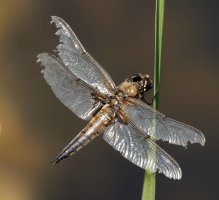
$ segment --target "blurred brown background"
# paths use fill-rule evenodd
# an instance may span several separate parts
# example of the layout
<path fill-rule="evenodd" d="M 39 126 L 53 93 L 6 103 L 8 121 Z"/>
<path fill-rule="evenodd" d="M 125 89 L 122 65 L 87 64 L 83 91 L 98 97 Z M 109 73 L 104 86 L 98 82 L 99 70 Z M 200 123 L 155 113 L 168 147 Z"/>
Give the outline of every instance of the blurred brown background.
<path fill-rule="evenodd" d="M 101 0 L 65 0 L 61 1 L 47 0 L 0 0 L 0 121 L 1 125 L 0 146 L 0 200 L 50 200 L 71 199 L 84 200 L 91 199 L 100 200 L 104 199 L 109 200 L 136 200 L 141 198 L 141 194 L 144 171 L 130 163 L 99 137 L 76 155 L 54 167 L 49 163 L 69 141 L 85 126 L 86 122 L 79 119 L 58 101 L 44 80 L 40 72 L 41 68 L 36 62 L 36 55 L 42 51 L 51 52 L 58 43 L 58 38 L 54 35 L 55 29 L 49 22 L 51 15 L 57 15 L 65 19 L 76 33 L 84 46 L 104 67 L 110 74 L 117 84 L 126 78 L 137 72 L 150 73 L 153 77 L 154 29 L 154 13 L 155 1 L 141 0 L 137 1 L 125 0 L 113 0 L 109 1 Z M 207 140 L 204 149 L 199 145 L 191 145 L 186 149 L 172 145 L 160 143 L 180 164 L 183 172 L 183 179 L 179 181 L 173 181 L 160 174 L 157 175 L 157 200 L 163 199 L 174 200 L 197 199 L 202 200 L 211 199 L 219 199 L 218 190 L 219 167 L 218 148 L 219 130 L 218 126 L 219 98 L 218 90 L 219 76 L 219 28 L 218 24 L 219 16 L 219 2 L 215 0 L 198 0 L 190 1 L 168 0 L 166 6 L 163 58 L 161 88 L 160 111 L 173 118 L 192 125 L 203 131 Z"/>

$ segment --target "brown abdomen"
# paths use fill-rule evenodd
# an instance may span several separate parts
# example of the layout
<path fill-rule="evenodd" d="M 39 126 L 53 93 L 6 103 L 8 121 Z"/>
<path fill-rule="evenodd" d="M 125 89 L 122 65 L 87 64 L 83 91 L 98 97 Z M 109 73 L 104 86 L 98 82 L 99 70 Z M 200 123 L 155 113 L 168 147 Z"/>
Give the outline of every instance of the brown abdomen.
<path fill-rule="evenodd" d="M 103 133 L 105 129 L 110 123 L 113 119 L 115 115 L 113 111 L 109 106 L 110 105 L 105 105 L 91 120 L 85 128 L 68 144 L 61 152 L 52 163 L 55 164 L 68 157 L 77 151 L 79 151 L 82 147 L 86 145 L 96 137 L 102 133 Z"/>

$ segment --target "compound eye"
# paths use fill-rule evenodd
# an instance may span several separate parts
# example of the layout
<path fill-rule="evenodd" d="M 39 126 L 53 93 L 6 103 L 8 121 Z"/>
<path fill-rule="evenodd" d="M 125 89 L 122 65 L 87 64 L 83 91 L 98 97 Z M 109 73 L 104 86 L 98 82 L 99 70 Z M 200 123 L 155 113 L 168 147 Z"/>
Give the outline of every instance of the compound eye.
<path fill-rule="evenodd" d="M 142 80 L 141 76 L 137 75 L 136 75 L 132 76 L 133 83 L 134 82 L 140 82 Z"/>
<path fill-rule="evenodd" d="M 146 85 L 146 89 L 147 91 L 153 88 L 153 84 L 151 80 L 149 81 L 147 81 Z"/>

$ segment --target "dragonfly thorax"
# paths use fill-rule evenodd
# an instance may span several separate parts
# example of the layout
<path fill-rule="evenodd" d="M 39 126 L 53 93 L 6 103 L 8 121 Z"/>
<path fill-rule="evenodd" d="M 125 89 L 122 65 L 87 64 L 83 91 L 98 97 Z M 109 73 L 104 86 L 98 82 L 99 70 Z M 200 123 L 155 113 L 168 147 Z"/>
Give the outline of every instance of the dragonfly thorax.
<path fill-rule="evenodd" d="M 119 85 L 119 90 L 125 94 L 126 95 L 130 97 L 135 97 L 139 95 L 138 86 L 138 84 L 134 82 L 127 80 L 126 80 Z"/>
<path fill-rule="evenodd" d="M 152 89 L 153 86 L 152 81 L 149 75 L 145 74 L 145 75 L 138 73 L 140 74 L 133 75 L 131 79 L 127 79 L 119 85 L 119 90 L 123 92 L 126 95 L 130 97 L 142 97 L 144 93 L 151 89 Z"/>

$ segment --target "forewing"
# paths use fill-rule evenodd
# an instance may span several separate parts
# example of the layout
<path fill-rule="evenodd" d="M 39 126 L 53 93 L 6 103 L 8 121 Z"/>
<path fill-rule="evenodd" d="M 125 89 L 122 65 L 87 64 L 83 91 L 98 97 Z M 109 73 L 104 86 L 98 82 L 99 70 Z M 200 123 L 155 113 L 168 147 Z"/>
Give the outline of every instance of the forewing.
<path fill-rule="evenodd" d="M 114 88 L 115 90 L 115 85 L 108 73 L 101 67 L 89 53 L 87 53 L 85 49 L 80 42 L 68 24 L 62 19 L 58 17 L 52 16 L 52 23 L 53 21 L 58 29 L 56 33 L 59 37 L 60 43 L 57 47 L 58 53 L 60 57 L 63 62 L 69 69 L 73 73 L 79 78 L 94 88 L 96 88 L 102 93 L 106 95 L 110 95 Z"/>
<path fill-rule="evenodd" d="M 198 143 L 203 146 L 205 143 L 205 138 L 203 134 L 197 129 L 193 127 L 166 117 L 166 116 L 155 110 L 153 108 L 142 101 L 132 98 L 128 98 L 124 101 L 123 108 L 129 119 L 135 126 L 143 132 L 155 139 L 160 139 L 164 141 L 168 141 L 170 143 L 178 145 L 187 146 L 188 142 L 193 143 Z"/>
<path fill-rule="evenodd" d="M 84 82 L 79 79 L 70 71 L 65 67 L 59 59 L 52 55 L 46 53 L 42 53 L 38 55 L 38 61 L 46 68 L 42 70 L 45 79 L 52 89 L 57 98 L 67 107 L 71 110 L 79 117 L 86 120 L 90 118 L 95 111 L 101 106 L 101 102 L 96 102 L 92 97 L 91 93 L 96 92 L 91 89 Z"/>
<path fill-rule="evenodd" d="M 170 178 L 177 179 L 181 179 L 182 173 L 180 168 L 177 162 L 169 155 L 162 149 L 157 145 L 148 137 L 144 137 L 139 131 L 139 130 L 132 126 L 123 124 L 116 120 L 112 125 L 108 127 L 104 133 L 103 137 L 105 141 L 122 154 L 123 156 L 136 165 L 151 172 L 155 172 L 157 171 L 161 173 Z"/>

